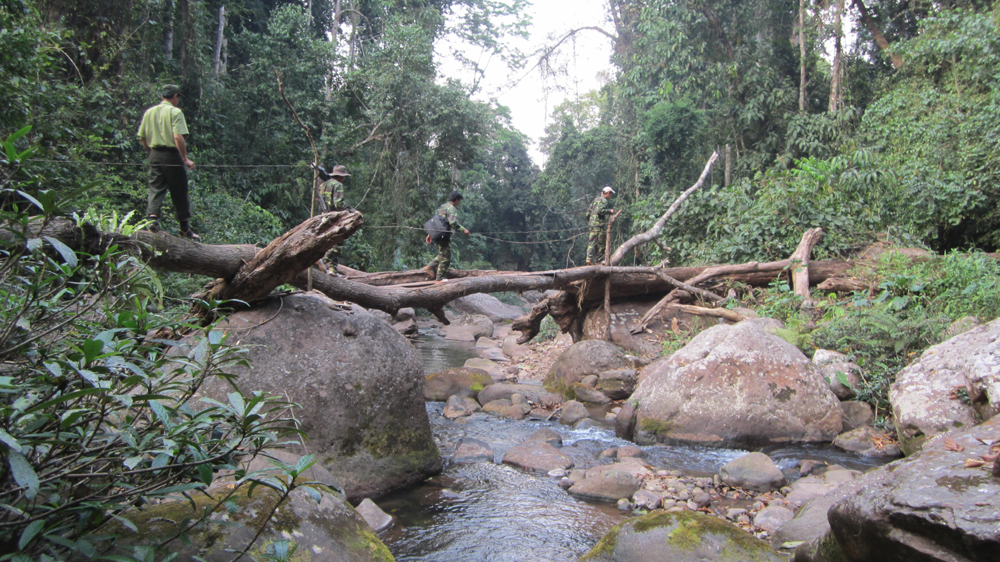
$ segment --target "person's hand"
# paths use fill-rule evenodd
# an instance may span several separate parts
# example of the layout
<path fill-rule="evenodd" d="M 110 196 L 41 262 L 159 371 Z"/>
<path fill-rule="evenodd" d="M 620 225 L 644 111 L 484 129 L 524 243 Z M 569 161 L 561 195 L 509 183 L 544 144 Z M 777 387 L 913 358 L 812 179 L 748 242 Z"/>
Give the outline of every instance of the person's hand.
<path fill-rule="evenodd" d="M 185 163 L 186 167 L 190 170 L 193 170 L 195 167 L 195 163 L 191 160 L 189 158 L 185 158 Z"/>
<path fill-rule="evenodd" d="M 463 229 L 464 234 L 465 234 L 467 237 L 470 233 L 468 229 Z"/>
<path fill-rule="evenodd" d="M 427 244 L 431 244 L 432 242 L 431 236 L 428 234 L 426 237 L 426 242 Z"/>

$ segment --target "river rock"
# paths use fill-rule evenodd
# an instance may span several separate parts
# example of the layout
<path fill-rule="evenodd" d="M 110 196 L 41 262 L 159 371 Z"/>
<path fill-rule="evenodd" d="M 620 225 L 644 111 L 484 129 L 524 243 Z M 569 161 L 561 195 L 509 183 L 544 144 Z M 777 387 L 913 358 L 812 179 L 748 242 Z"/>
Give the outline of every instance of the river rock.
<path fill-rule="evenodd" d="M 781 487 L 785 481 L 785 477 L 781 471 L 767 455 L 757 452 L 753 452 L 739 457 L 721 467 L 719 473 L 724 483 L 731 486 L 762 492 L 767 492 Z"/>
<path fill-rule="evenodd" d="M 519 360 L 523 357 L 531 352 L 531 348 L 525 345 L 517 344 L 518 336 L 508 336 L 503 339 L 502 346 L 502 350 L 505 355 L 515 360 Z"/>
<path fill-rule="evenodd" d="M 465 437 L 461 441 L 454 454 L 452 460 L 457 463 L 470 463 L 484 461 L 493 462 L 495 456 L 493 451 L 489 444 L 476 439 Z"/>
<path fill-rule="evenodd" d="M 902 451 L 907 454 L 916 453 L 924 440 L 943 433 L 976 425 L 978 416 L 985 420 L 995 414 L 1000 404 L 1000 319 L 972 329 L 924 351 L 919 360 L 900 371 L 890 388 L 889 396 L 893 411 L 893 418 Z M 980 404 L 979 411 L 955 397 L 952 391 L 964 387 L 973 404 Z"/>
<path fill-rule="evenodd" d="M 779 544 L 790 542 L 810 542 L 822 537 L 830 528 L 827 516 L 827 512 L 831 506 L 844 498 L 856 493 L 859 488 L 856 482 L 849 483 L 838 486 L 826 483 L 820 480 L 808 486 L 823 486 L 823 491 L 802 504 L 792 520 L 781 526 L 773 535 L 774 543 Z M 788 498 L 790 504 L 795 506 L 797 499 L 805 496 L 799 495 L 794 502 L 790 494 Z"/>
<path fill-rule="evenodd" d="M 444 401 L 453 395 L 458 395 L 470 397 L 476 397 L 482 389 L 495 383 L 492 378 L 485 370 L 466 367 L 459 367 L 426 376 L 424 386 L 424 399 L 430 401 Z"/>
<path fill-rule="evenodd" d="M 560 423 L 566 425 L 572 425 L 584 419 L 589 418 L 590 414 L 589 412 L 583 404 L 575 400 L 571 400 L 564 403 L 559 418 Z"/>
<path fill-rule="evenodd" d="M 633 445 L 625 445 L 616 449 L 616 456 L 618 459 L 633 458 L 639 458 L 643 457 L 645 453 L 639 448 Z"/>
<path fill-rule="evenodd" d="M 849 431 L 868 424 L 874 419 L 874 414 L 872 408 L 868 403 L 857 401 L 842 401 L 840 405 L 842 413 L 843 423 L 843 431 Z"/>
<path fill-rule="evenodd" d="M 406 307 L 399 309 L 393 318 L 395 322 L 403 322 L 411 320 L 415 320 L 416 316 L 415 309 L 411 307 Z"/>
<path fill-rule="evenodd" d="M 622 400 L 628 398 L 635 390 L 638 378 L 635 368 L 626 368 L 624 369 L 616 369 L 601 372 L 598 376 L 597 388 L 609 398 L 613 400 Z"/>
<path fill-rule="evenodd" d="M 575 465 L 573 461 L 555 447 L 541 440 L 525 442 L 509 449 L 503 457 L 503 463 L 512 465 L 523 469 L 546 473 L 555 469 L 568 469 Z"/>
<path fill-rule="evenodd" d="M 470 358 L 466 360 L 463 366 L 469 368 L 482 370 L 488 373 L 491 378 L 495 381 L 500 381 L 505 379 L 507 375 L 503 366 L 487 358 L 478 357 L 476 358 Z"/>
<path fill-rule="evenodd" d="M 568 491 L 571 495 L 588 499 L 606 501 L 616 501 L 622 498 L 631 498 L 640 488 L 641 484 L 640 475 L 646 475 L 650 472 L 640 465 L 626 464 L 615 464 L 613 465 L 604 465 L 589 469 L 584 480 L 573 485 Z"/>
<path fill-rule="evenodd" d="M 861 381 L 860 373 L 861 369 L 857 364 L 845 361 L 825 364 L 820 367 L 822 373 L 824 377 L 828 382 L 831 390 L 841 401 L 850 400 L 856 397 L 858 388 Z"/>
<path fill-rule="evenodd" d="M 267 544 L 292 538 L 299 551 L 310 553 L 311 559 L 333 560 L 347 562 L 382 562 L 393 559 L 390 551 L 378 538 L 364 518 L 339 495 L 322 486 L 313 486 L 320 498 L 319 503 L 302 488 L 294 489 L 285 501 L 281 503 L 273 517 L 266 517 L 278 504 L 280 497 L 275 490 L 262 486 L 255 487 L 252 495 L 248 494 L 249 486 L 243 485 L 229 500 L 237 509 L 232 513 L 224 506 L 216 506 L 218 495 L 229 491 L 219 488 L 212 490 L 214 498 L 203 494 L 191 494 L 191 500 L 172 501 L 151 505 L 121 514 L 138 528 L 138 534 L 124 528 L 108 530 L 121 536 L 117 543 L 117 548 L 126 548 L 175 536 L 179 521 L 198 518 L 206 508 L 217 507 L 207 525 L 196 527 L 186 533 L 190 541 L 173 541 L 169 551 L 177 556 L 177 560 L 194 560 L 196 556 L 209 562 L 230 562 L 234 551 L 243 551 L 263 526 L 263 531 L 250 552 L 260 559 Z M 113 551 L 106 554 L 123 554 Z"/>
<path fill-rule="evenodd" d="M 803 561 L 831 560 L 832 555 L 859 562 L 883 562 L 887 560 L 946 560 L 978 562 L 995 561 L 1000 550 L 1000 528 L 997 524 L 997 499 L 1000 495 L 1000 478 L 993 477 L 986 466 L 966 467 L 966 459 L 978 459 L 989 452 L 989 445 L 1000 432 L 1000 417 L 995 417 L 978 426 L 941 435 L 926 441 L 920 451 L 908 457 L 864 474 L 856 482 L 857 492 L 835 503 L 827 512 L 831 530 L 820 542 L 825 542 L 824 548 L 801 548 Z M 946 447 L 946 438 L 955 445 Z"/>
<path fill-rule="evenodd" d="M 488 337 L 481 337 L 476 340 L 475 348 L 498 348 L 500 343 Z"/>
<path fill-rule="evenodd" d="M 561 447 L 563 442 L 561 435 L 557 432 L 549 428 L 542 428 L 530 435 L 525 442 L 533 442 L 537 441 L 544 442 L 556 447 Z"/>
<path fill-rule="evenodd" d="M 217 326 L 230 334 L 230 342 L 248 347 L 249 366 L 234 364 L 226 369 L 236 377 L 233 382 L 246 397 L 256 390 L 284 397 L 300 406 L 293 411 L 301 429 L 308 437 L 308 449 L 341 483 L 350 501 L 376 496 L 420 481 L 441 470 L 442 460 L 432 437 L 423 398 L 423 370 L 417 350 L 390 326 L 366 313 L 345 313 L 332 300 L 318 294 L 274 297 L 251 309 L 232 314 Z M 212 378 L 202 386 L 200 395 L 227 403 L 233 389 L 227 381 Z"/>
<path fill-rule="evenodd" d="M 844 433 L 836 437 L 832 444 L 838 448 L 865 456 L 876 457 L 895 458 L 903 455 L 898 446 L 888 435 L 870 426 L 865 425 Z"/>
<path fill-rule="evenodd" d="M 564 351 L 554 363 L 544 381 L 545 386 L 550 390 L 568 396 L 567 392 L 571 384 L 579 382 L 588 375 L 599 375 L 601 372 L 628 367 L 624 352 L 614 344 L 599 340 L 588 340 L 574 344 Z"/>
<path fill-rule="evenodd" d="M 633 494 L 632 501 L 636 508 L 639 509 L 652 510 L 660 508 L 662 504 L 662 498 L 657 494 L 651 491 L 644 489 L 640 489 Z"/>
<path fill-rule="evenodd" d="M 468 416 L 482 409 L 476 400 L 465 396 L 453 395 L 448 398 L 445 406 L 443 410 L 443 416 L 448 419 L 456 419 L 462 417 Z"/>
<path fill-rule="evenodd" d="M 489 414 L 502 416 L 504 409 L 513 405 L 512 401 L 508 399 L 497 399 L 489 402 L 483 405 L 482 410 Z"/>
<path fill-rule="evenodd" d="M 478 348 L 477 352 L 480 357 L 495 362 L 505 362 L 509 361 L 509 359 L 500 348 Z M 504 372 L 505 375 L 505 367 L 500 367 Z"/>
<path fill-rule="evenodd" d="M 459 317 L 449 325 L 440 327 L 440 333 L 443 338 L 455 341 L 461 341 L 474 342 L 480 337 L 492 337 L 494 329 L 493 322 L 487 316 L 479 314 L 474 314 Z"/>
<path fill-rule="evenodd" d="M 520 394 L 534 404 L 546 408 L 550 408 L 554 407 L 562 402 L 561 398 L 539 386 L 522 384 L 498 383 L 489 386 L 480 391 L 478 397 L 481 403 L 485 403 L 497 399 L 510 399 L 513 394 Z"/>
<path fill-rule="evenodd" d="M 478 293 L 454 299 L 447 306 L 457 311 L 472 315 L 480 315 L 488 317 L 493 322 L 499 322 L 505 320 L 512 320 L 524 315 L 524 311 L 521 307 L 504 303 L 492 295 L 483 293 Z"/>
<path fill-rule="evenodd" d="M 679 511 L 675 512 L 655 512 L 636 518 L 630 519 L 612 528 L 593 549 L 581 558 L 579 562 L 743 562 L 752 560 L 756 562 L 777 562 L 783 560 L 767 543 L 751 536 L 726 521 L 696 512 Z"/>
<path fill-rule="evenodd" d="M 608 404 L 612 401 L 604 393 L 581 382 L 571 384 L 567 394 L 575 396 L 575 399 L 581 402 L 602 405 Z"/>
<path fill-rule="evenodd" d="M 758 527 L 770 533 L 777 531 L 784 525 L 793 519 L 795 515 L 793 511 L 785 507 L 779 506 L 769 506 L 756 513 L 753 519 L 754 526 Z"/>
<path fill-rule="evenodd" d="M 794 346 L 779 337 L 768 334 L 753 320 L 731 325 L 720 324 L 701 332 L 684 348 L 644 368 L 642 380 L 628 402 L 635 404 L 634 440 L 641 443 L 675 440 L 707 444 L 744 446 L 769 442 L 804 441 L 829 441 L 842 430 L 842 418 L 838 399 L 833 395 L 818 369 Z"/>
<path fill-rule="evenodd" d="M 387 514 L 371 500 L 366 497 L 355 509 L 375 532 L 380 532 L 392 526 L 393 522 L 393 517 Z"/>

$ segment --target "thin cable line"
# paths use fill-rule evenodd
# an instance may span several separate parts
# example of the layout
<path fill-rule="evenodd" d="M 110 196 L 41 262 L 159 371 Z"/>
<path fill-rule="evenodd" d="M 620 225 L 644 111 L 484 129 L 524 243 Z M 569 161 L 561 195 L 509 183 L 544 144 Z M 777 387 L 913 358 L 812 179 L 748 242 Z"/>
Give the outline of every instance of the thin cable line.
<path fill-rule="evenodd" d="M 145 162 L 140 163 L 134 162 L 105 162 L 83 161 L 72 161 L 41 159 L 28 159 L 27 162 L 42 163 L 51 163 L 69 165 L 121 166 L 128 166 L 139 167 L 149 165 Z M 282 165 L 276 164 L 252 165 L 225 164 L 197 164 L 196 168 L 303 168 L 309 168 L 309 164 Z M 181 164 L 160 164 L 160 166 L 167 167 L 181 167 L 185 165 Z"/>

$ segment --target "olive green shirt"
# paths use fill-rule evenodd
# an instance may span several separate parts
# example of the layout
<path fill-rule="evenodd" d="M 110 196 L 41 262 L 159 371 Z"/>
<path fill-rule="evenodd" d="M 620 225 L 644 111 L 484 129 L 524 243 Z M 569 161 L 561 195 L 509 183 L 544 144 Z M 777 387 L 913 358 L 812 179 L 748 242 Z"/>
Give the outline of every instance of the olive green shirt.
<path fill-rule="evenodd" d="M 467 229 L 459 223 L 457 209 L 451 202 L 447 202 L 438 208 L 437 214 L 443 216 L 453 232 L 462 231 Z"/>
<path fill-rule="evenodd" d="M 344 185 L 339 181 L 334 179 L 330 179 L 321 186 L 321 190 L 322 196 L 327 206 L 328 211 L 336 211 L 345 210 L 347 207 L 344 201 Z"/>
<path fill-rule="evenodd" d="M 161 103 L 148 109 L 144 115 L 137 133 L 139 137 L 145 138 L 149 146 L 156 148 L 165 147 L 175 147 L 174 135 L 184 135 L 188 134 L 185 118 L 182 111 L 167 101 L 162 101 Z"/>

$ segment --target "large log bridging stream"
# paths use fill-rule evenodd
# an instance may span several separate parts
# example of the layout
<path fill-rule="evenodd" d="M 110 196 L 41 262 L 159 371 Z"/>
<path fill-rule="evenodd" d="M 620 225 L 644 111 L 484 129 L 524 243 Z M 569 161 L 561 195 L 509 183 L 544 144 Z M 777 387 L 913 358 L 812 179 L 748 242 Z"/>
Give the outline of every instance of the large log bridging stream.
<path fill-rule="evenodd" d="M 765 287 L 780 276 L 788 279 L 788 261 L 727 266 L 666 268 L 592 266 L 536 272 L 480 271 L 452 271 L 448 281 L 431 283 L 423 271 L 367 273 L 341 268 L 347 275 L 339 278 L 311 266 L 330 248 L 347 238 L 362 225 L 362 214 L 350 210 L 321 214 L 302 223 L 263 249 L 247 245 L 214 245 L 199 243 L 165 234 L 140 231 L 131 237 L 98 231 L 88 224 L 81 228 L 66 219 L 50 221 L 41 232 L 29 232 L 30 237 L 54 237 L 75 250 L 95 255 L 115 244 L 140 258 L 154 269 L 204 275 L 217 279 L 210 287 L 212 297 L 252 302 L 264 297 L 284 282 L 306 290 L 311 275 L 313 288 L 336 300 L 348 301 L 393 314 L 403 307 L 425 308 L 446 324 L 443 307 L 457 298 L 476 293 L 560 290 L 560 298 L 549 299 L 515 324 L 522 329 L 524 341 L 534 336 L 544 314 L 551 314 L 563 330 L 575 333 L 574 327 L 586 310 L 604 301 L 604 283 L 586 283 L 610 278 L 612 299 L 620 299 L 644 295 L 661 295 L 677 288 L 672 281 L 703 280 L 723 272 L 727 281 Z M 810 261 L 807 275 L 812 286 L 830 278 L 843 277 L 852 264 L 844 261 Z M 19 238 L 8 232 L 0 236 L 7 244 L 18 243 Z"/>

